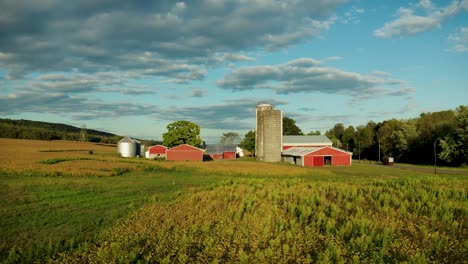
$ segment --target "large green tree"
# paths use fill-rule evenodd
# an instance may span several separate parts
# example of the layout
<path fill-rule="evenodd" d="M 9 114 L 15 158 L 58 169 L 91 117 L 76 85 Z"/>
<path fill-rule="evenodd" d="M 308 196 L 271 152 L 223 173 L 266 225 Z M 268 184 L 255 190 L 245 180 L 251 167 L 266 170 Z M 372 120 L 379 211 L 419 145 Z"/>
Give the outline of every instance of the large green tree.
<path fill-rule="evenodd" d="M 338 123 L 336 124 L 335 124 L 334 128 L 330 129 L 331 130 L 326 131 L 325 135 L 332 141 L 334 147 L 342 148 L 343 144 L 341 140 L 345 130 L 344 126 L 342 123 Z"/>
<path fill-rule="evenodd" d="M 189 121 L 181 120 L 183 121 L 177 121 L 172 123 L 167 126 L 168 131 L 163 134 L 163 144 L 168 147 L 172 147 L 177 146 L 182 144 L 186 144 L 191 145 L 196 147 L 200 147 L 202 141 L 200 137 L 200 126 L 196 124 Z"/>
<path fill-rule="evenodd" d="M 240 143 L 240 147 L 247 150 L 255 155 L 255 141 L 256 135 L 255 131 L 249 131 L 244 137 L 244 138 Z"/>
<path fill-rule="evenodd" d="M 240 138 L 239 134 L 236 132 L 229 132 L 227 133 L 223 133 L 223 134 L 220 139 L 220 143 L 223 144 L 227 145 L 228 144 L 234 144 L 239 142 Z"/>
<path fill-rule="evenodd" d="M 380 144 L 381 154 L 384 156 L 394 157 L 396 153 L 394 153 L 395 146 L 394 137 L 392 137 L 393 133 L 400 130 L 402 125 L 402 122 L 396 119 L 390 119 L 392 120 L 387 120 L 382 123 L 379 123 L 377 132 L 378 138 L 379 141 L 380 139 Z"/>
<path fill-rule="evenodd" d="M 392 142 L 393 140 L 394 148 L 393 155 L 396 159 L 396 161 L 401 161 L 405 162 L 411 159 L 411 150 L 414 146 L 414 142 L 416 142 L 418 135 L 416 128 L 416 122 L 413 118 L 408 120 L 404 121 L 403 120 L 401 125 L 397 130 L 392 132 L 391 137 Z"/>
<path fill-rule="evenodd" d="M 343 146 L 344 149 L 348 151 L 353 152 L 354 147 L 356 139 L 356 132 L 353 126 L 348 126 L 348 128 L 346 128 L 343 134 L 341 139 Z"/>
<path fill-rule="evenodd" d="M 294 119 L 287 117 L 283 117 L 283 135 L 303 135 L 303 133 L 301 129 L 296 125 L 296 121 Z"/>
<path fill-rule="evenodd" d="M 375 137 L 375 129 L 376 125 L 373 121 L 369 121 L 365 126 L 363 125 L 357 126 L 355 134 L 356 134 L 356 146 L 354 149 L 354 153 L 359 159 L 363 158 L 364 159 L 377 159 L 378 155 L 375 155 L 377 150 L 374 149 L 376 144 Z"/>
<path fill-rule="evenodd" d="M 440 144 L 443 150 L 439 155 L 439 157 L 446 161 L 455 165 L 459 165 L 468 162 L 468 107 L 464 106 L 461 106 L 456 109 L 456 121 L 454 131 L 453 133 L 447 135 L 440 139 Z"/>

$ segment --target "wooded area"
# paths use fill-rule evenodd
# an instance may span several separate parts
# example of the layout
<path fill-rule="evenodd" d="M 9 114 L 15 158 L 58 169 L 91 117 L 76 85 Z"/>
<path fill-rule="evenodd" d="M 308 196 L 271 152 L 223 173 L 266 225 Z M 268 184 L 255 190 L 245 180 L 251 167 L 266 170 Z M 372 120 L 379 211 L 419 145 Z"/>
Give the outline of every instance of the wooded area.
<path fill-rule="evenodd" d="M 344 124 L 339 123 L 325 133 L 332 141 L 334 146 L 353 152 L 356 159 L 381 160 L 385 156 L 394 157 L 396 162 L 412 163 L 417 164 L 432 164 L 458 166 L 463 166 L 467 165 L 468 159 L 468 107 L 464 106 L 460 106 L 454 110 L 449 110 L 431 113 L 423 113 L 418 118 L 397 120 L 398 119 L 392 119 L 377 123 L 370 121 L 365 125 L 360 125 L 355 128 L 352 125 L 345 128 Z"/>
<path fill-rule="evenodd" d="M 0 119 L 0 138 L 26 139 L 37 140 L 63 140 L 78 141 L 80 137 L 80 132 L 81 128 L 63 124 L 26 120 L 22 120 Z M 89 142 L 116 144 L 122 137 L 114 134 L 91 129 L 86 129 L 87 136 Z"/>

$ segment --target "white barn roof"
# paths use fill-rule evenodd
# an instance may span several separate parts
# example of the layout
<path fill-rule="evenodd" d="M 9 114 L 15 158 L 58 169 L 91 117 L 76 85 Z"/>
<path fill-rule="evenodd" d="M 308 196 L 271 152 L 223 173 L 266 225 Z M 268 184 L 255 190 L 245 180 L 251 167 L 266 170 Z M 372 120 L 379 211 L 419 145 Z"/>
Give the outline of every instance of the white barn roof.
<path fill-rule="evenodd" d="M 324 135 L 292 135 L 294 136 L 288 135 L 283 135 L 283 144 L 321 144 L 330 145 L 333 143 L 332 142 L 329 138 Z"/>
<path fill-rule="evenodd" d="M 313 152 L 317 150 L 323 148 L 321 147 L 293 147 L 286 150 L 282 151 L 282 155 L 289 156 L 303 156 L 311 152 Z"/>

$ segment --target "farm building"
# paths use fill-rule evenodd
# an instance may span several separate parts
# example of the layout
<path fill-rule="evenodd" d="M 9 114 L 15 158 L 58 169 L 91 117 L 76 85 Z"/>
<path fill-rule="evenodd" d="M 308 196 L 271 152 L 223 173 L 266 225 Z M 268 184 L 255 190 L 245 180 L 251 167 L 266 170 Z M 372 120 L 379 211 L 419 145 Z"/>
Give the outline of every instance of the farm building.
<path fill-rule="evenodd" d="M 238 146 L 236 146 L 236 152 L 239 157 L 244 157 L 244 150 Z"/>
<path fill-rule="evenodd" d="M 166 147 L 162 145 L 155 145 L 149 147 L 145 154 L 146 154 L 146 158 L 151 159 L 161 158 L 165 158 L 166 156 L 167 151 L 167 147 Z"/>
<path fill-rule="evenodd" d="M 352 160 L 352 153 L 336 148 L 328 146 L 323 147 L 292 147 L 282 152 L 282 156 L 284 161 L 294 164 L 302 166 L 351 166 Z"/>
<path fill-rule="evenodd" d="M 167 160 L 178 161 L 203 161 L 203 150 L 192 146 L 187 144 L 183 144 L 169 149 L 168 148 L 166 154 L 166 158 Z"/>
<path fill-rule="evenodd" d="M 324 135 L 292 135 L 294 136 L 288 135 L 283 135 L 283 141 L 282 150 L 286 150 L 293 147 L 323 147 L 327 146 L 331 147 L 332 146 L 332 142 L 329 138 Z"/>
<path fill-rule="evenodd" d="M 209 156 L 213 159 L 236 159 L 236 145 L 208 145 L 206 149 L 207 152 Z"/>
<path fill-rule="evenodd" d="M 123 137 L 118 143 L 118 153 L 120 153 L 122 157 L 135 157 L 140 155 L 142 146 L 139 140 L 133 139 L 129 137 Z M 144 149 L 144 144 L 143 147 Z"/>

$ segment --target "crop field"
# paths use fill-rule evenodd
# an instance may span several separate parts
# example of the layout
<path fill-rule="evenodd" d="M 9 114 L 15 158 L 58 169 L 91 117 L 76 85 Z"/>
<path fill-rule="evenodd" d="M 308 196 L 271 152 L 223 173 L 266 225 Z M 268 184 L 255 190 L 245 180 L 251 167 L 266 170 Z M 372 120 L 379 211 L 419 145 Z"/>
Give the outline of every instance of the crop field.
<path fill-rule="evenodd" d="M 192 162 L 173 162 L 119 158 L 115 146 L 63 141 L 43 141 L 0 139 L 3 150 L 0 154 L 0 261 L 4 263 L 27 262 L 50 263 L 226 263 L 465 263 L 468 258 L 468 177 L 462 169 L 460 174 L 433 174 L 428 172 L 403 170 L 370 164 L 355 164 L 350 167 L 305 168 L 283 163 L 268 164 L 249 159 L 230 161 Z"/>

